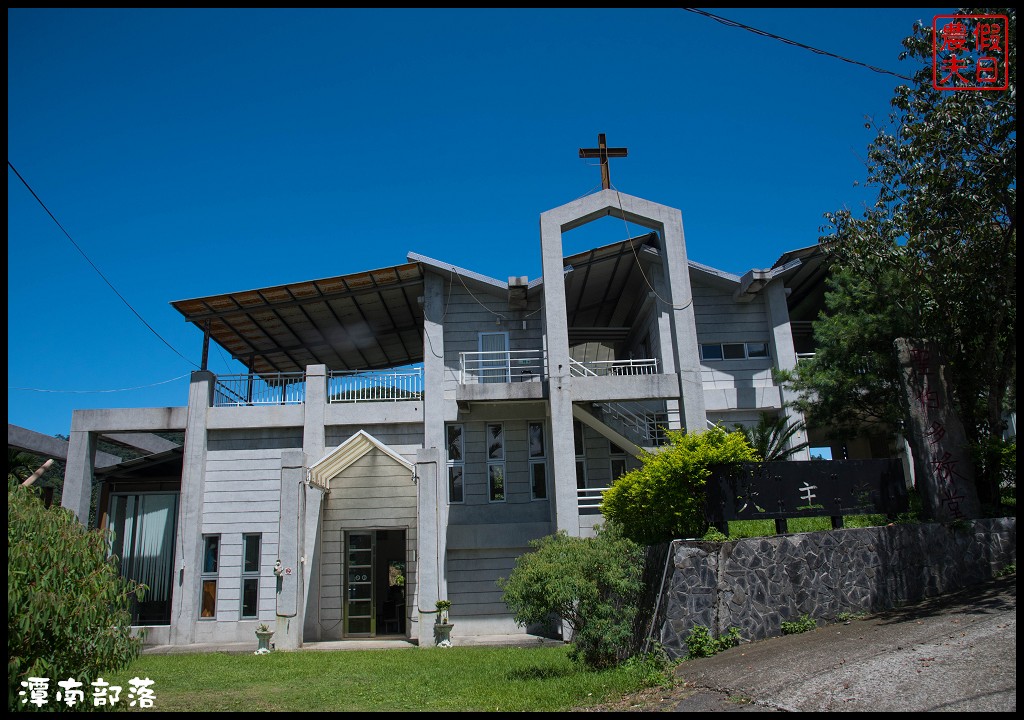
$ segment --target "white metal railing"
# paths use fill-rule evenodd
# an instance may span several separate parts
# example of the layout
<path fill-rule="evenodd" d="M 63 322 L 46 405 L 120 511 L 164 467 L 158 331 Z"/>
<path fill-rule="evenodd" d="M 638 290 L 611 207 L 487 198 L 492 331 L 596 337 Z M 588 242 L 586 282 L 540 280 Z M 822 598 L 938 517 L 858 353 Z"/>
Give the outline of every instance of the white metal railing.
<path fill-rule="evenodd" d="M 278 405 L 301 404 L 305 401 L 305 372 L 294 372 L 292 373 L 278 373 L 223 375 L 217 376 L 214 389 L 214 406 L 219 407 L 263 405 Z"/>
<path fill-rule="evenodd" d="M 610 488 L 606 487 L 596 487 L 592 488 L 577 488 L 578 506 L 579 510 L 596 509 L 601 505 L 603 493 Z"/>
<path fill-rule="evenodd" d="M 577 361 L 570 358 L 570 372 L 575 376 L 581 377 L 604 376 L 626 376 L 656 374 L 658 370 L 658 359 L 628 359 L 604 361 Z"/>
<path fill-rule="evenodd" d="M 422 366 L 399 370 L 363 371 L 355 370 L 344 371 L 338 370 L 331 370 L 328 377 L 327 399 L 329 403 L 420 400 L 423 396 L 424 387 Z"/>
<path fill-rule="evenodd" d="M 460 382 L 465 384 L 533 382 L 542 380 L 545 375 L 545 355 L 542 349 L 533 350 L 468 352 L 460 353 L 461 377 Z"/>
<path fill-rule="evenodd" d="M 610 426 L 621 431 L 623 435 L 642 447 L 654 447 L 664 445 L 667 441 L 665 430 L 667 423 L 667 413 L 654 411 L 636 403 L 610 402 L 593 403 L 601 411 L 603 420 Z"/>

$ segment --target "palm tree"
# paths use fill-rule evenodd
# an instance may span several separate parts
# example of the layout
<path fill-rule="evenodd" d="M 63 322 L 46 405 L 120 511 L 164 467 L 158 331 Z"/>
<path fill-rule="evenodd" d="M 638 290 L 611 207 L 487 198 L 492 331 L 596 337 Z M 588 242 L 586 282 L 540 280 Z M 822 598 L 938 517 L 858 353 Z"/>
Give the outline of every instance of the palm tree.
<path fill-rule="evenodd" d="M 758 425 L 751 427 L 745 427 L 739 424 L 735 425 L 736 429 L 744 433 L 750 444 L 759 454 L 765 462 L 784 460 L 808 446 L 806 441 L 791 446 L 787 446 L 795 435 L 806 429 L 803 420 L 791 423 L 785 415 L 771 416 L 766 413 L 761 413 Z"/>

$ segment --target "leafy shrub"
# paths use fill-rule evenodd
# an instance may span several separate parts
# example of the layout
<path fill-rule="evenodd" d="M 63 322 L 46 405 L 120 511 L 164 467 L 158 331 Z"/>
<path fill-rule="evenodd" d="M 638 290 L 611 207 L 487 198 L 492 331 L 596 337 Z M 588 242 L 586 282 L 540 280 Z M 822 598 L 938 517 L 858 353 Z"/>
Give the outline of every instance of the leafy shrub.
<path fill-rule="evenodd" d="M 676 664 L 670 658 L 662 645 L 655 643 L 653 648 L 647 653 L 639 653 L 630 657 L 623 663 L 623 667 L 633 675 L 642 687 L 671 687 L 673 683 L 672 671 Z"/>
<path fill-rule="evenodd" d="M 644 545 L 651 545 L 673 539 L 701 537 L 709 527 L 705 514 L 706 482 L 711 474 L 709 467 L 713 465 L 756 460 L 758 456 L 741 431 L 728 432 L 719 426 L 700 433 L 684 433 L 680 431 L 666 431 L 670 444 L 656 452 L 642 455 L 642 466 L 623 475 L 604 493 L 601 508 L 603 515 L 621 526 L 626 537 Z"/>
<path fill-rule="evenodd" d="M 686 639 L 687 651 L 687 659 L 710 657 L 726 649 L 737 646 L 741 639 L 738 627 L 731 627 L 726 635 L 715 638 L 707 626 L 695 625 Z"/>
<path fill-rule="evenodd" d="M 33 704 L 21 704 L 22 681 L 29 677 L 49 677 L 52 694 L 57 681 L 73 678 L 86 690 L 103 673 L 119 671 L 140 655 L 142 639 L 132 637 L 130 607 L 133 596 L 141 599 L 144 588 L 122 578 L 115 562 L 107 559 L 107 536 L 98 530 L 87 530 L 68 509 L 57 507 L 46 508 L 31 489 L 17 486 L 9 480 L 8 497 L 8 630 L 9 712 L 37 709 Z M 52 702 L 39 709 L 93 709 L 88 693 L 85 700 L 72 707 Z"/>
<path fill-rule="evenodd" d="M 783 635 L 791 634 L 796 634 L 816 629 L 818 623 L 806 613 L 801 618 L 795 621 L 782 621 L 780 625 Z"/>
<path fill-rule="evenodd" d="M 620 529 L 612 522 L 598 527 L 595 538 L 573 537 L 562 531 L 531 542 L 534 550 L 519 557 L 509 578 L 497 580 L 505 601 L 518 625 L 548 624 L 557 616 L 570 627 L 571 658 L 591 668 L 598 669 L 614 666 L 628 655 L 642 586 L 643 548 L 622 536 Z"/>

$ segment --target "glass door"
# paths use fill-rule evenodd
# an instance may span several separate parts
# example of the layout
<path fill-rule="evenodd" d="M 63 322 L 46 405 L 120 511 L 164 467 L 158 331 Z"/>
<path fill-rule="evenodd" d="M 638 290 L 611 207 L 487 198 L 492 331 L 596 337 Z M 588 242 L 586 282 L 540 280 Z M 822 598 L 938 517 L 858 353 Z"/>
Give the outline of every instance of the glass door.
<path fill-rule="evenodd" d="M 346 637 L 375 635 L 374 588 L 375 533 L 371 531 L 348 531 L 346 535 L 346 554 L 344 624 Z"/>

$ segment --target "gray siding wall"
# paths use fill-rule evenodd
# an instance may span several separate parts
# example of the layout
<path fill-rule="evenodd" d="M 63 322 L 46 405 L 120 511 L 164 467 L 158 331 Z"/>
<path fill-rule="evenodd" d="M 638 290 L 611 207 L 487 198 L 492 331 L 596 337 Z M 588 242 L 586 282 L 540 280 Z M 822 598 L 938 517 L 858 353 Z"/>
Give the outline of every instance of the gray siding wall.
<path fill-rule="evenodd" d="M 450 551 L 448 559 L 448 599 L 452 601 L 451 620 L 456 623 L 461 619 L 485 616 L 509 616 L 509 611 L 502 599 L 502 593 L 496 583 L 499 578 L 508 578 L 518 557 L 530 548 L 487 548 L 475 550 L 466 549 Z"/>
<path fill-rule="evenodd" d="M 344 426 L 331 426 L 326 429 L 325 435 L 327 452 L 330 452 L 361 430 L 372 436 L 396 452 L 400 454 L 411 463 L 415 462 L 416 451 L 423 447 L 424 432 L 422 424 L 416 423 L 403 423 L 401 424 L 375 424 Z"/>
<path fill-rule="evenodd" d="M 759 296 L 746 303 L 736 303 L 732 297 L 733 289 L 716 287 L 696 279 L 691 275 L 698 344 L 711 343 L 770 342 L 771 330 L 768 324 L 765 304 L 763 298 Z M 704 390 L 744 386 L 763 387 L 773 385 L 771 372 L 772 358 L 744 360 L 729 360 L 701 362 Z"/>
<path fill-rule="evenodd" d="M 550 499 L 554 492 L 550 429 L 544 417 L 533 419 L 463 421 L 465 458 L 464 467 L 464 503 L 451 504 L 449 510 L 449 525 L 490 523 L 545 522 L 551 519 Z M 532 500 L 529 470 L 528 425 L 532 422 L 545 423 L 547 447 L 548 500 Z M 503 424 L 504 430 L 505 502 L 489 502 L 488 467 L 486 428 L 488 424 Z"/>
<path fill-rule="evenodd" d="M 206 464 L 206 475 L 203 500 L 202 533 L 220 535 L 220 558 L 217 581 L 217 621 L 232 622 L 239 620 L 241 611 L 242 534 L 261 533 L 260 579 L 258 620 L 268 622 L 275 620 L 276 600 L 276 579 L 272 570 L 278 554 L 281 480 L 281 453 L 284 448 L 301 449 L 301 430 L 297 436 L 291 430 L 230 430 L 210 433 Z M 206 621 L 200 621 L 198 631 L 202 632 L 202 626 Z"/>
<path fill-rule="evenodd" d="M 407 604 L 407 613 L 412 609 L 412 593 L 416 585 L 416 565 L 408 561 L 416 544 L 417 489 L 409 470 L 374 448 L 368 452 L 331 481 L 331 492 L 325 498 L 320 546 L 320 619 L 322 640 L 340 639 L 343 633 L 342 592 L 344 581 L 344 531 L 349 530 L 376 529 L 406 529 L 406 587 L 410 594 Z"/>
<path fill-rule="evenodd" d="M 509 310 L 507 291 L 489 291 L 474 288 L 471 294 L 457 277 L 445 281 L 446 308 L 444 318 L 445 391 L 454 391 L 461 377 L 460 352 L 479 352 L 479 333 L 484 332 L 507 332 L 509 336 L 509 349 L 513 351 L 538 350 L 543 347 L 542 322 L 539 299 L 531 299 L 525 310 Z M 524 319 L 527 326 L 523 330 Z"/>

